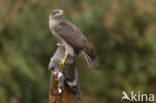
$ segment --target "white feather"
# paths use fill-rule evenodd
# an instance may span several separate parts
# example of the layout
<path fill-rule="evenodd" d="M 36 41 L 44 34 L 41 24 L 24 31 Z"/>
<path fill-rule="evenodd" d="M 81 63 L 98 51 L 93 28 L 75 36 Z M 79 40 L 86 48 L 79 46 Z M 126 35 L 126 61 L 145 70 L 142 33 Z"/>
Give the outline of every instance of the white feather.
<path fill-rule="evenodd" d="M 62 93 L 62 89 L 58 88 L 58 92 L 59 94 Z"/>
<path fill-rule="evenodd" d="M 71 86 L 76 86 L 77 84 L 77 79 L 75 79 L 75 80 L 71 82 L 67 81 L 67 84 Z"/>
<path fill-rule="evenodd" d="M 58 24 L 59 24 L 60 21 L 58 20 L 54 20 L 50 15 L 49 18 L 49 27 L 51 28 Z"/>

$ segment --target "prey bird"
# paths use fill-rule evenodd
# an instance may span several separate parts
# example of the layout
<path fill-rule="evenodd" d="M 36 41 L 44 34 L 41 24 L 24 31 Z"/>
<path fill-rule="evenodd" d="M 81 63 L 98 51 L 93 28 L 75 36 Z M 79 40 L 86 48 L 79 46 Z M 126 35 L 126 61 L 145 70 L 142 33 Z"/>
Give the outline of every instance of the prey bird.
<path fill-rule="evenodd" d="M 79 54 L 75 54 L 74 57 L 68 56 L 68 58 L 66 60 L 64 67 L 64 69 L 61 69 L 59 65 L 60 61 L 64 58 L 65 54 L 65 49 L 64 45 L 63 45 L 59 43 L 57 45 L 58 47 L 54 54 L 53 55 L 50 60 L 49 66 L 48 67 L 52 74 L 55 81 L 59 81 L 58 84 L 58 92 L 59 94 L 63 92 L 64 88 L 64 85 L 67 85 L 70 89 L 72 93 L 73 94 L 78 98 L 76 99 L 80 99 L 81 95 L 80 97 L 80 89 L 79 80 L 78 73 L 77 69 L 75 65 L 76 59 L 78 55 Z M 52 94 L 56 94 L 58 93 L 54 93 Z"/>
<path fill-rule="evenodd" d="M 63 10 L 57 9 L 55 10 L 53 10 L 49 16 L 49 26 L 50 30 L 55 37 L 62 41 L 62 42 L 65 47 L 65 55 L 64 57 L 60 63 L 60 67 L 64 67 L 65 62 L 68 56 L 74 56 L 75 52 L 76 54 L 82 52 L 88 64 L 92 71 L 97 71 L 95 70 L 99 69 L 99 65 L 96 59 L 96 57 L 92 48 L 90 47 L 86 38 L 80 30 L 74 25 L 64 18 L 64 15 Z"/>

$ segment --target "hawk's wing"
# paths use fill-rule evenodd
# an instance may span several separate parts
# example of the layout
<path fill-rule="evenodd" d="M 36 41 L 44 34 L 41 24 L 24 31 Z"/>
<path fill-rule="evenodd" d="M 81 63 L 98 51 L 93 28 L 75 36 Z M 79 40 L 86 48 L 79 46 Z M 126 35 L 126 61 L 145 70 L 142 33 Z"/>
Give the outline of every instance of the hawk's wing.
<path fill-rule="evenodd" d="M 55 33 L 57 33 L 57 35 L 58 35 L 69 44 L 75 49 L 78 50 L 83 50 L 83 53 L 88 63 L 90 68 L 94 71 L 96 70 L 94 69 L 99 69 L 99 64 L 97 63 L 95 55 L 92 48 L 89 46 L 86 38 L 79 29 L 74 26 L 74 25 L 67 21 L 64 21 L 60 23 L 61 24 L 55 26 L 54 29 Z"/>
<path fill-rule="evenodd" d="M 82 49 L 88 46 L 87 40 L 86 38 L 79 29 L 74 26 L 74 25 L 67 21 L 63 21 L 62 23 L 61 21 L 61 24 L 55 26 L 54 29 L 54 30 L 57 34 L 58 35 L 64 40 L 68 43 L 74 48 L 80 50 L 78 49 Z"/>

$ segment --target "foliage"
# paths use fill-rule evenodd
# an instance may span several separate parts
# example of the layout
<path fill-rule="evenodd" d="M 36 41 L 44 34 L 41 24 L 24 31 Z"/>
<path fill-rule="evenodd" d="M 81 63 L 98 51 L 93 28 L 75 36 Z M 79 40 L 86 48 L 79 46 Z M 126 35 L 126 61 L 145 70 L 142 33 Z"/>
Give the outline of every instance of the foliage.
<path fill-rule="evenodd" d="M 0 0 L 0 66 L 0 103 L 43 103 L 48 102 L 48 96 L 49 80 L 50 74 L 47 67 L 49 60 L 56 48 L 56 44 L 58 41 L 50 33 L 48 25 L 48 17 L 51 11 L 56 8 L 60 8 L 64 10 L 65 14 L 65 17 L 82 30 L 92 47 L 93 47 L 102 66 L 102 72 L 93 73 L 90 71 L 84 58 L 80 57 L 77 64 L 79 71 L 80 82 L 82 91 L 82 98 L 81 103 L 115 103 L 120 101 L 123 90 L 130 92 L 131 90 L 136 91 L 140 91 L 143 93 L 152 93 L 156 94 L 156 47 L 155 43 L 156 39 L 156 13 L 155 0 L 64 0 L 16 0 L 12 1 L 6 0 Z"/>

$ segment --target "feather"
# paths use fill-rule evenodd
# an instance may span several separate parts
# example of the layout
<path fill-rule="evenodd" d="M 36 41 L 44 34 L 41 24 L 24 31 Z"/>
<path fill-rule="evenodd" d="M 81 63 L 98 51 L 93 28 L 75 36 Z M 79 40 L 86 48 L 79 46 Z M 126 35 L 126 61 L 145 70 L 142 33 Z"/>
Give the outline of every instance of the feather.
<path fill-rule="evenodd" d="M 96 69 L 99 69 L 99 65 L 96 59 L 96 57 L 94 53 L 92 48 L 88 45 L 88 42 L 86 38 L 83 34 L 78 28 L 68 21 L 64 19 L 63 19 L 56 24 L 52 26 L 51 27 L 51 28 L 55 36 L 59 38 L 59 39 L 63 41 L 63 44 L 65 44 L 66 53 L 69 54 L 73 54 L 73 50 L 76 51 L 81 51 L 85 52 L 83 53 L 89 66 L 92 70 L 92 71 L 96 71 Z"/>
<path fill-rule="evenodd" d="M 100 67 L 95 57 L 93 60 L 86 52 L 83 52 L 83 54 L 90 68 L 93 72 L 96 72 L 99 68 L 100 70 Z"/>

